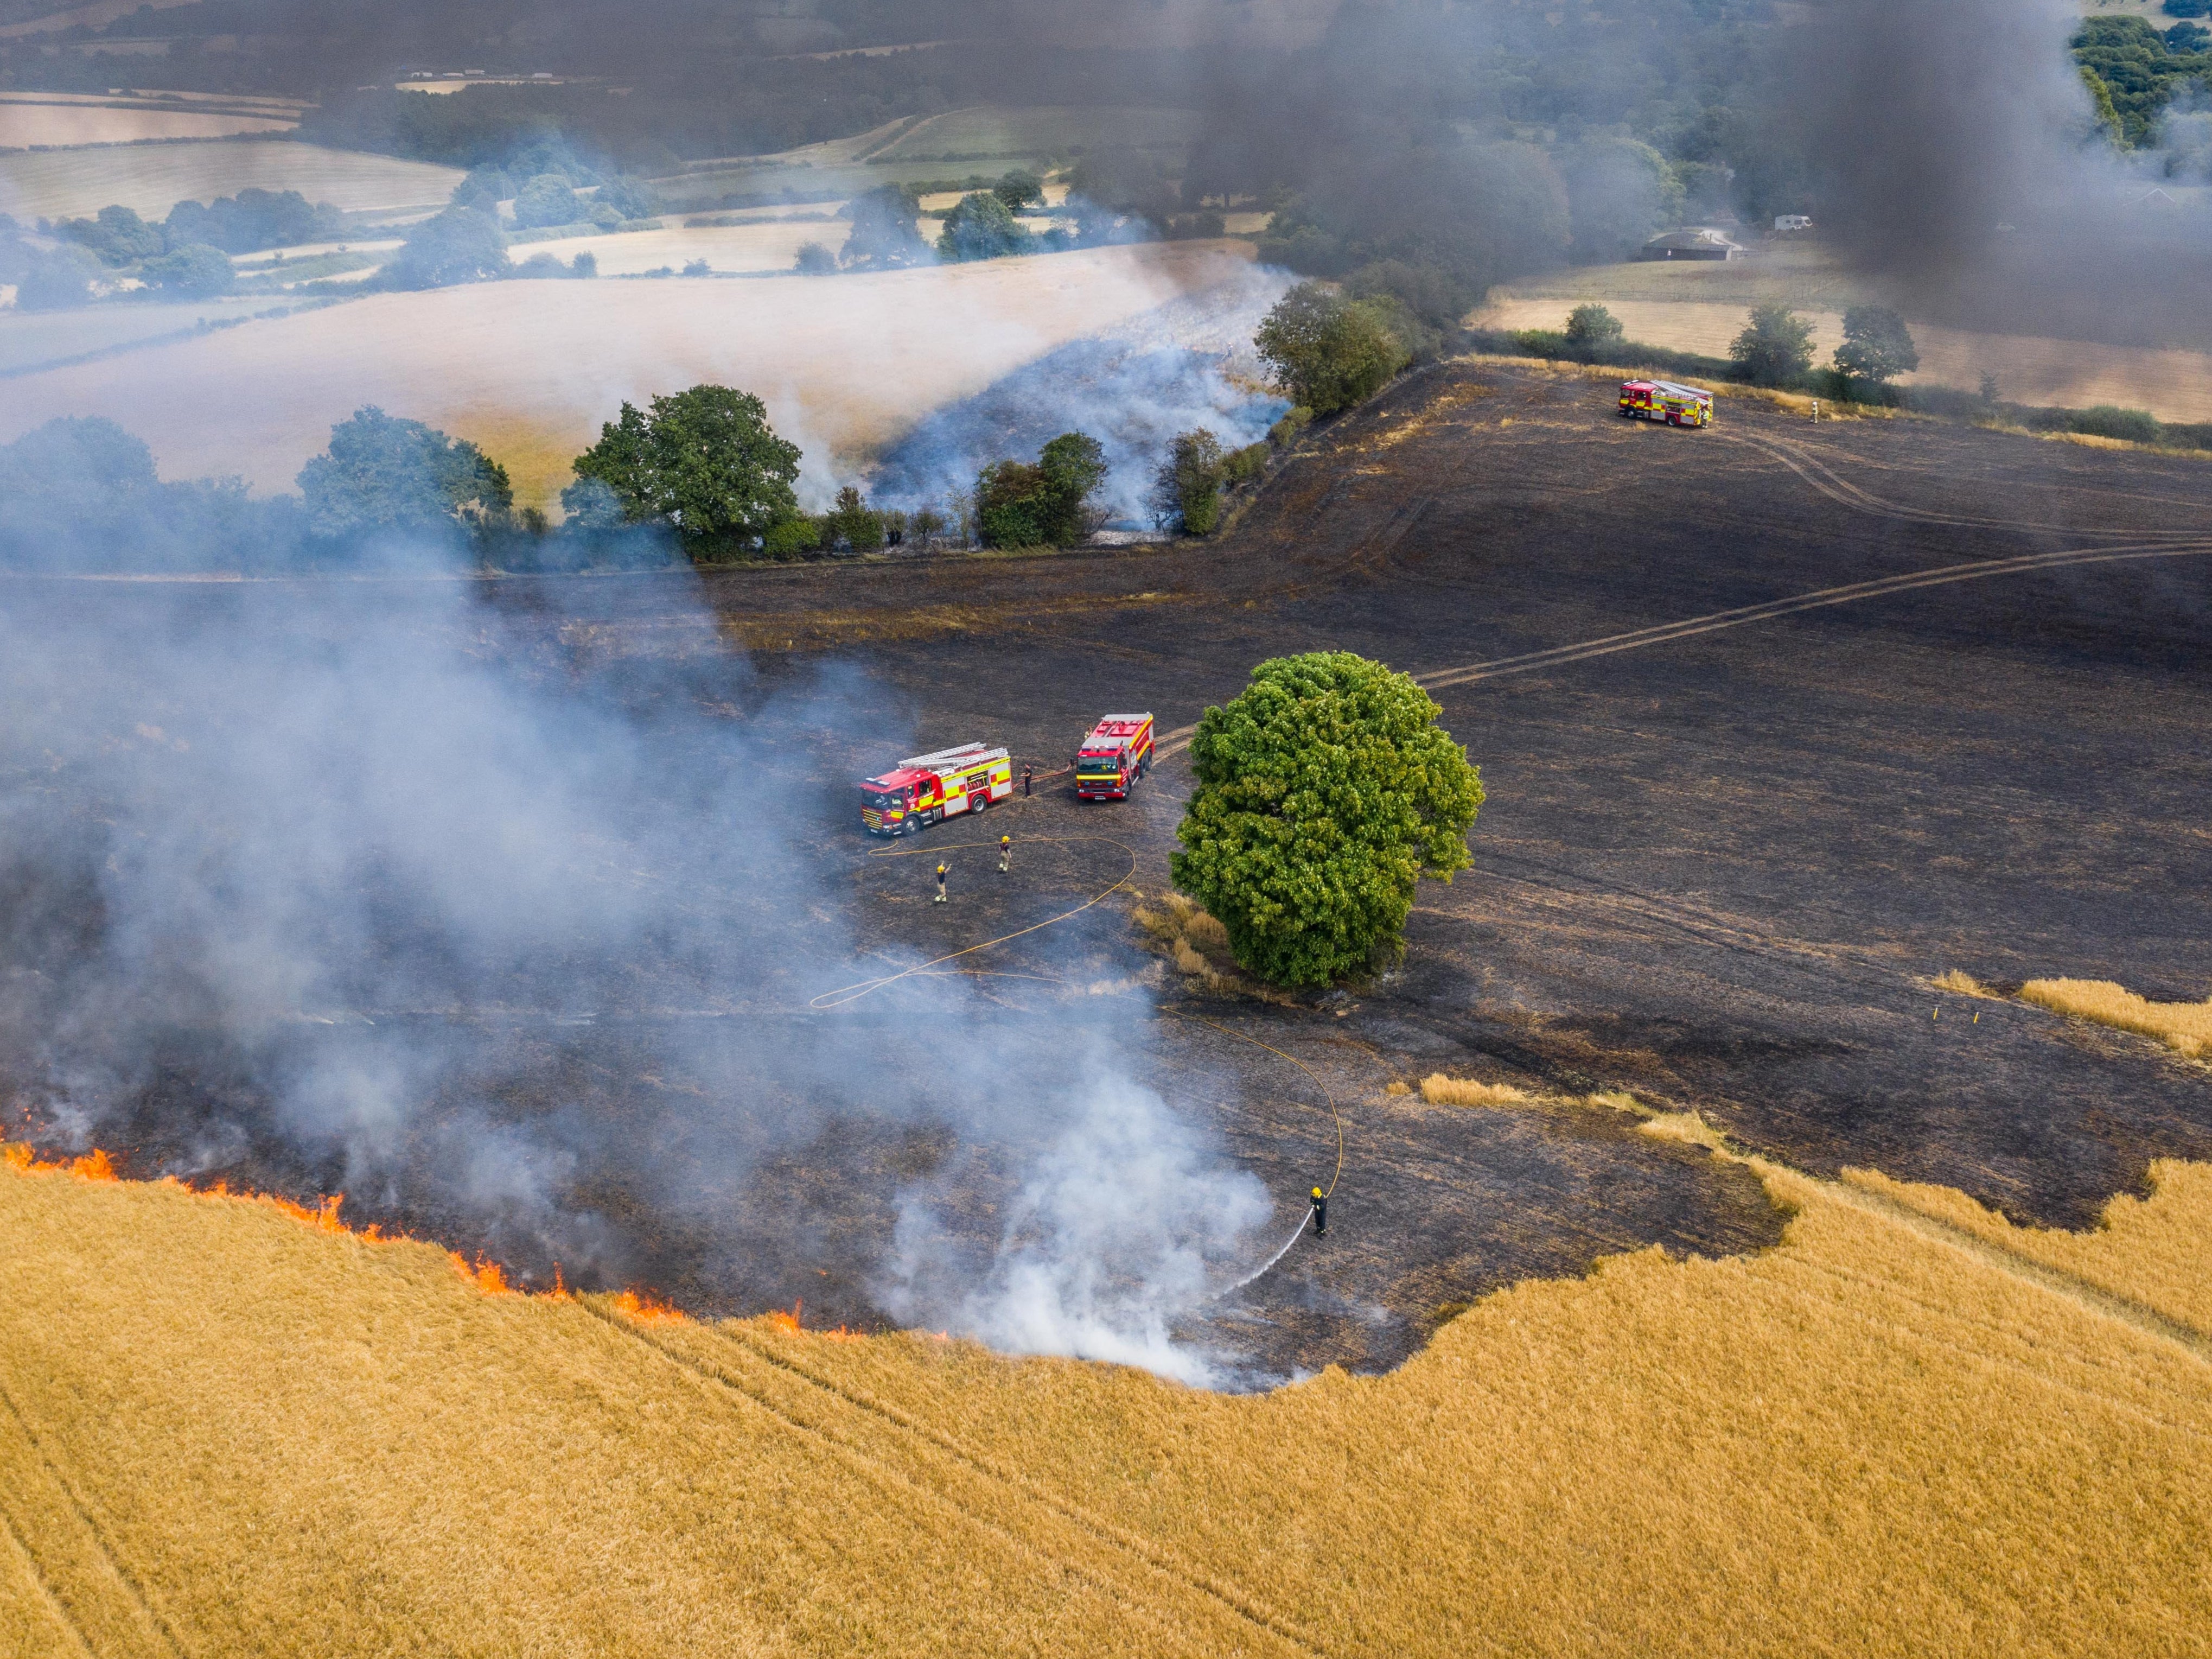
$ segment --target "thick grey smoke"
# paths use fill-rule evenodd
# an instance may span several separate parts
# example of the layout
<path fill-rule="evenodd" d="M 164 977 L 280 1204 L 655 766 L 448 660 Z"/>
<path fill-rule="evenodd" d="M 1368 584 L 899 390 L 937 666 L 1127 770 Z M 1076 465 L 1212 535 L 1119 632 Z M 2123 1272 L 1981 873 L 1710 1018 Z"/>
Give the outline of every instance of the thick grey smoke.
<path fill-rule="evenodd" d="M 1832 0 L 1799 34 L 1788 104 L 1778 118 L 1777 139 L 1803 147 L 1837 246 L 1924 316 L 1997 331 L 2145 345 L 2206 344 L 2202 293 L 2212 240 L 2212 216 L 2186 192 L 2153 194 L 2173 173 L 2191 170 L 2201 131 L 2186 110 L 2168 117 L 2160 148 L 2130 155 L 2118 150 L 2102 129 L 2067 44 L 2081 22 L 2080 9 L 2057 0 L 1966 0 L 1932 6 L 1905 0 Z"/>
<path fill-rule="evenodd" d="M 404 1226 L 498 1255 L 534 1283 L 653 1284 L 708 1311 L 753 1311 L 840 1280 L 896 1316 L 1030 1349 L 1100 1353 L 1197 1380 L 1207 1366 L 1166 1334 L 1209 1284 L 1233 1275 L 1268 1204 L 1211 1136 L 1132 1076 L 1132 1055 L 1099 1036 L 1096 1014 L 994 1015 L 953 980 L 910 981 L 848 1013 L 808 1013 L 809 996 L 850 978 L 863 943 L 847 927 L 853 772 L 910 750 L 918 736 L 874 689 L 839 671 L 774 689 L 723 653 L 684 574 L 663 576 L 662 635 L 711 643 L 660 661 L 592 662 L 590 622 L 557 609 L 573 585 L 495 606 L 461 581 L 11 584 L 0 606 L 0 1127 L 67 1146 L 108 1146 L 137 1173 L 211 1176 L 291 1192 L 344 1191 L 350 1218 Z M 982 1189 L 1020 1194 L 1003 1226 L 974 1202 Z M 951 1055 L 960 1079 L 1022 1079 L 1018 1087 L 937 1086 Z M 1142 1007 L 1117 1005 L 1116 1028 L 1141 1028 Z"/>

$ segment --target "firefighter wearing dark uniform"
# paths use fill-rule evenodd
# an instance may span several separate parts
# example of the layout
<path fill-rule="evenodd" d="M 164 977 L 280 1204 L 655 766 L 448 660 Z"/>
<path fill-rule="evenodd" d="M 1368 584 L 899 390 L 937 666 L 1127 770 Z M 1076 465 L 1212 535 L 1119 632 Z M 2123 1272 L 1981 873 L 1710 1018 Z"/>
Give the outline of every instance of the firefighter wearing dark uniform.
<path fill-rule="evenodd" d="M 946 865 L 941 862 L 934 870 L 937 889 L 934 902 L 944 903 L 947 902 L 946 884 L 948 871 Z"/>
<path fill-rule="evenodd" d="M 1315 1187 L 1311 1193 L 1311 1210 L 1316 1237 L 1325 1237 L 1327 1230 L 1327 1196 L 1320 1188 Z"/>
<path fill-rule="evenodd" d="M 1028 799 L 1031 794 L 1031 784 L 1033 768 L 1026 763 L 1024 768 L 1022 782 L 1024 797 Z"/>
<path fill-rule="evenodd" d="M 1002 834 L 1000 847 L 1000 862 L 999 868 L 1001 874 L 1010 872 L 1011 864 L 1011 836 Z"/>

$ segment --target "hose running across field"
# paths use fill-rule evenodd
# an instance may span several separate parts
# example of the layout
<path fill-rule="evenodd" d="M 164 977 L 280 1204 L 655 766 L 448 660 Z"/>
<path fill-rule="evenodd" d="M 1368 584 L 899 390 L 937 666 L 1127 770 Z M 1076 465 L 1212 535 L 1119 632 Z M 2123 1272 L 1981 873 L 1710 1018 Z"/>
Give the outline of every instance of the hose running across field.
<path fill-rule="evenodd" d="M 1033 933 L 1083 914 L 1127 885 L 1137 872 L 1137 854 L 1126 842 L 1107 836 L 1082 835 L 1029 838 L 1024 846 L 1095 842 L 1119 848 L 1129 860 L 1128 868 L 1116 881 L 1073 908 L 1028 927 L 891 973 L 821 994 L 809 1001 L 808 1007 L 820 1012 L 840 1007 L 908 977 L 922 975 L 944 964 Z M 995 848 L 998 843 L 989 841 L 919 848 L 880 849 L 869 854 L 872 859 L 891 859 L 915 856 L 929 856 L 968 848 Z"/>
<path fill-rule="evenodd" d="M 905 978 L 925 974 L 939 966 L 1050 927 L 1082 914 L 1127 886 L 1136 872 L 1137 854 L 1127 843 L 1113 836 L 1080 835 L 1030 838 L 1024 845 L 1095 842 L 1117 847 L 1129 859 L 1129 867 L 1121 877 L 1080 905 L 1026 927 L 902 969 L 823 994 L 810 1000 L 809 1008 L 823 1011 L 842 1006 Z M 1336 1134 L 1336 1159 L 1322 1196 L 1330 1196 L 1341 1176 L 1346 1154 L 1344 1121 L 1332 1094 L 1310 1066 L 1277 1048 L 1210 1019 L 1170 1007 L 1162 1012 L 1258 1047 L 1300 1068 L 1316 1085 L 1331 1114 Z M 1210 1304 L 1252 1284 L 1278 1264 L 1301 1237 L 1311 1212 L 1310 1206 L 1285 1242 L 1260 1266 L 1206 1298 Z M 879 849 L 868 854 L 872 859 L 902 858 L 974 848 L 993 848 L 998 843 L 988 841 L 921 848 Z"/>

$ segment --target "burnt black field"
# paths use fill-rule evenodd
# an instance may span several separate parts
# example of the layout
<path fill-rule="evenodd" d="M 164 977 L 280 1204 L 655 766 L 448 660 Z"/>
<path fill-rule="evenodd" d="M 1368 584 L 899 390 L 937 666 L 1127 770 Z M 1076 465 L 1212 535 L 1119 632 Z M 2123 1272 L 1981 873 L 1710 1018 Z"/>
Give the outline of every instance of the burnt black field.
<path fill-rule="evenodd" d="M 1024 1149 L 1025 1070 L 1068 1063 L 1056 1035 L 1014 1068 L 927 1065 L 989 1110 L 994 1144 L 967 1145 L 923 1111 L 891 1127 L 836 1114 L 739 1160 L 677 1106 L 712 1087 L 718 1025 L 804 1048 L 925 1014 L 939 988 L 911 980 L 824 1012 L 808 995 L 883 972 L 875 947 L 939 955 L 1047 920 L 1121 879 L 1158 891 L 1189 774 L 1170 758 L 1124 804 L 1080 806 L 1060 787 L 920 840 L 952 865 L 952 903 L 928 903 L 928 857 L 882 858 L 854 825 L 848 780 L 919 747 L 981 738 L 1052 769 L 1100 712 L 1149 707 L 1169 732 L 1237 691 L 1254 662 L 1290 651 L 1344 647 L 1429 675 L 1858 582 L 2078 549 L 2159 554 L 1988 574 L 1441 687 L 1444 722 L 1480 764 L 1489 799 L 1471 839 L 1474 868 L 1419 896 L 1402 966 L 1372 983 L 1286 1005 L 1194 995 L 1140 947 L 1126 895 L 963 963 L 1010 1051 L 1075 1013 L 1118 1029 L 1146 1081 L 1211 1123 L 1291 1219 L 1304 1188 L 1337 1173 L 1329 1230 L 1187 1332 L 1266 1372 L 1398 1364 L 1444 1310 L 1520 1278 L 1583 1272 L 1599 1256 L 1651 1245 L 1711 1255 L 1769 1246 L 1784 1224 L 1751 1176 L 1598 1109 L 1464 1110 L 1383 1091 L 1437 1069 L 1568 1095 L 1611 1089 L 1702 1112 L 1744 1146 L 1823 1175 L 1850 1164 L 1959 1188 L 2021 1221 L 2080 1228 L 2161 1157 L 2212 1158 L 2212 1074 L 2149 1042 L 1929 985 L 1950 968 L 2002 988 L 2036 975 L 2112 978 L 2157 999 L 2212 993 L 2212 465 L 1901 419 L 1820 425 L 1739 398 L 1702 433 L 1620 422 L 1607 384 L 1474 361 L 1431 368 L 1310 439 L 1226 535 L 1208 545 L 1023 558 L 945 558 L 714 574 L 488 584 L 483 601 L 534 643 L 527 672 L 627 679 L 758 722 L 779 690 L 835 676 L 884 728 L 780 732 L 773 796 L 859 948 L 851 963 L 808 962 L 803 930 L 763 984 L 732 1000 L 692 963 L 632 963 L 633 994 L 556 1018 L 559 963 L 476 1009 L 397 1010 L 466 1048 L 518 1121 L 556 1112 L 591 1127 L 566 1197 L 605 1225 L 605 1278 L 649 1285 L 701 1313 L 753 1313 L 805 1298 L 810 1322 L 884 1323 L 869 1291 L 900 1182 L 938 1171 L 986 1234 Z M 294 1152 L 220 1053 L 184 1031 L 106 1129 L 126 1167 L 312 1195 L 343 1177 Z M 348 1211 L 550 1271 L 480 1212 L 427 1202 L 402 1178 Z M 99 931 L 97 909 L 16 894 L 8 968 L 20 980 Z M 18 584 L 8 606 L 129 611 L 143 600 L 119 586 Z M 650 1059 L 673 1024 L 702 1032 L 698 1076 L 672 1076 Z M 10 1127 L 58 1146 L 63 1127 L 27 1085 L 13 1090 Z M 979 844 L 1012 833 L 1013 875 Z M 734 865 L 720 902 L 754 902 Z"/>

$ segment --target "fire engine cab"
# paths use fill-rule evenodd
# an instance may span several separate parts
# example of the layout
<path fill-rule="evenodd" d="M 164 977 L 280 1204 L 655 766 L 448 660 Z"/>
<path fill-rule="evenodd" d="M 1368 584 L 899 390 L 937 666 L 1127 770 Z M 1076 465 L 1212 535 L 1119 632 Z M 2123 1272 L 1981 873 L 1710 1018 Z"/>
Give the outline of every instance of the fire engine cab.
<path fill-rule="evenodd" d="M 902 760 L 894 770 L 860 783 L 862 824 L 871 833 L 895 836 L 913 833 L 953 815 L 982 811 L 996 800 L 1009 798 L 1013 788 L 1009 750 L 971 744 Z"/>
<path fill-rule="evenodd" d="M 1712 423 L 1714 396 L 1710 391 L 1670 382 L 1631 380 L 1621 384 L 1619 398 L 1620 413 L 1626 417 L 1663 422 L 1668 425 L 1700 427 Z"/>
<path fill-rule="evenodd" d="M 1148 713 L 1111 714 L 1102 719 L 1085 738 L 1075 760 L 1079 799 L 1127 799 L 1134 783 L 1149 770 L 1154 747 L 1154 716 Z"/>

